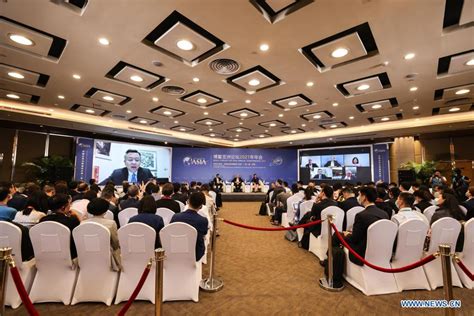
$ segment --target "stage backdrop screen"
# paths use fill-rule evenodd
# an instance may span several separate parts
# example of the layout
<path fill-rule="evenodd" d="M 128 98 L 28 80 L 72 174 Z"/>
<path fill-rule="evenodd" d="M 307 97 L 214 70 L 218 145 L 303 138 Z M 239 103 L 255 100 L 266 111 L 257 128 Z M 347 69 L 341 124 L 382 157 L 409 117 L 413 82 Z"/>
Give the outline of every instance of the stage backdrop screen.
<path fill-rule="evenodd" d="M 355 147 L 340 147 L 298 150 L 299 160 L 299 176 L 300 180 L 306 183 L 310 180 L 314 180 L 317 183 L 326 182 L 330 183 L 335 182 L 360 182 L 364 183 L 372 181 L 372 146 L 359 146 Z"/>
<path fill-rule="evenodd" d="M 218 172 L 225 181 L 231 181 L 235 175 L 239 174 L 247 183 L 249 181 L 255 172 L 259 178 L 267 182 L 273 181 L 280 178 L 289 183 L 296 182 L 297 176 L 297 154 L 296 150 L 284 149 L 252 149 L 230 148 L 174 148 L 173 151 L 172 175 L 173 181 L 179 182 L 188 181 L 199 181 L 205 183 L 210 182 Z"/>
<path fill-rule="evenodd" d="M 136 173 L 137 182 L 146 181 L 153 177 L 165 180 L 171 179 L 171 161 L 172 153 L 171 148 L 149 145 L 129 143 L 95 139 L 78 138 L 76 149 L 76 180 L 87 180 L 90 178 L 95 178 L 99 184 L 104 184 L 108 180 L 112 180 L 116 185 L 120 185 L 124 180 L 130 180 L 129 173 Z M 131 151 L 127 155 L 126 151 Z"/>

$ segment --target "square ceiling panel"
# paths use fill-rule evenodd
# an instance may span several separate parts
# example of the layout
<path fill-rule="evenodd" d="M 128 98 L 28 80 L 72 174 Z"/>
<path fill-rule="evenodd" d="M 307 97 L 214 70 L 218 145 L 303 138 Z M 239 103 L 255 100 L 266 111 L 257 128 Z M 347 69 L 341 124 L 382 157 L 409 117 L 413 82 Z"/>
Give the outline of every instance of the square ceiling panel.
<path fill-rule="evenodd" d="M 236 118 L 242 119 L 246 119 L 260 116 L 260 113 L 257 112 L 247 108 L 243 108 L 241 109 L 235 110 L 227 113 L 227 115 L 232 116 Z"/>
<path fill-rule="evenodd" d="M 435 90 L 434 96 L 434 100 L 447 100 L 454 99 L 469 98 L 473 98 L 474 96 L 474 82 L 469 84 L 459 86 L 440 89 Z"/>
<path fill-rule="evenodd" d="M 449 74 L 454 74 L 463 72 L 468 71 L 474 71 L 474 50 L 467 51 L 448 56 L 443 57 L 438 59 L 438 68 L 437 73 L 438 75 Z"/>
<path fill-rule="evenodd" d="M 448 32 L 455 31 L 461 28 L 472 26 L 474 18 L 474 2 L 469 0 L 446 0 L 445 3 L 445 7 L 443 23 L 443 32 Z"/>
<path fill-rule="evenodd" d="M 307 106 L 313 104 L 313 101 L 304 95 L 302 94 L 299 94 L 295 95 L 279 99 L 271 101 L 271 104 L 283 109 L 291 109 L 298 108 L 303 106 Z"/>
<path fill-rule="evenodd" d="M 162 76 L 148 71 L 139 67 L 128 64 L 122 61 L 120 61 L 113 69 L 106 74 L 107 78 L 119 81 L 137 87 L 141 88 L 148 91 L 165 82 L 166 78 Z"/>
<path fill-rule="evenodd" d="M 181 101 L 193 104 L 194 105 L 200 106 L 202 108 L 207 108 L 209 107 L 223 102 L 223 99 L 221 98 L 206 92 L 199 90 L 197 90 L 180 98 Z"/>
<path fill-rule="evenodd" d="M 165 54 L 170 57 L 182 62 L 187 65 L 192 67 L 197 65 L 202 61 L 229 47 L 229 46 L 206 30 L 193 22 L 178 12 L 174 11 L 143 39 L 143 43 Z"/>
<path fill-rule="evenodd" d="M 65 47 L 67 42 L 66 40 L 48 33 L 5 17 L 0 17 L 0 45 L 8 48 L 26 53 L 37 57 L 46 58 L 54 61 L 58 61 Z"/>
<path fill-rule="evenodd" d="M 32 86 L 41 87 L 45 87 L 50 77 L 50 76 L 21 68 L 14 66 L 0 63 L 0 77 L 2 80 L 6 80 L 24 84 Z"/>
<path fill-rule="evenodd" d="M 175 109 L 164 106 L 160 106 L 149 111 L 151 113 L 162 116 L 171 118 L 175 118 L 181 116 L 185 114 L 185 112 Z"/>
<path fill-rule="evenodd" d="M 54 4 L 62 6 L 82 16 L 86 9 L 88 2 L 88 0 L 50 0 L 50 2 L 54 3 Z"/>
<path fill-rule="evenodd" d="M 310 122 L 314 121 L 332 119 L 334 115 L 327 111 L 318 111 L 320 112 L 307 113 L 300 116 L 302 118 Z"/>
<path fill-rule="evenodd" d="M 29 103 L 37 104 L 39 100 L 40 97 L 35 95 L 28 94 L 10 90 L 0 89 L 0 98 L 10 100 L 8 101 L 13 101 Z"/>
<path fill-rule="evenodd" d="M 250 0 L 250 2 L 263 16 L 266 20 L 272 24 L 282 20 L 290 14 L 296 11 L 313 2 L 315 0 Z"/>
<path fill-rule="evenodd" d="M 286 123 L 278 120 L 273 120 L 269 121 L 258 123 L 258 125 L 269 128 L 276 127 L 285 127 L 286 125 Z"/>
<path fill-rule="evenodd" d="M 110 111 L 105 110 L 91 107 L 78 104 L 74 104 L 70 109 L 72 111 L 73 111 L 90 115 L 97 116 L 104 116 L 110 113 Z"/>
<path fill-rule="evenodd" d="M 88 91 L 87 91 L 84 97 L 93 99 L 99 101 L 111 104 L 122 105 L 123 105 L 127 103 L 132 100 L 130 97 L 103 90 L 96 88 L 92 88 Z"/>
<path fill-rule="evenodd" d="M 226 82 L 231 85 L 250 94 L 270 88 L 283 84 L 283 82 L 276 76 L 261 66 L 259 65 L 249 69 L 227 78 Z"/>
<path fill-rule="evenodd" d="M 226 129 L 228 130 L 226 131 L 238 133 L 249 132 L 251 131 L 251 129 L 243 127 L 235 127 L 233 128 Z"/>
<path fill-rule="evenodd" d="M 463 112 L 474 111 L 474 103 L 466 103 L 464 104 L 448 106 L 433 108 L 432 113 L 434 115 L 450 114 Z"/>
<path fill-rule="evenodd" d="M 328 129 L 333 129 L 342 128 L 347 126 L 347 124 L 343 122 L 331 122 L 333 123 L 329 123 L 320 125 L 321 128 Z"/>
<path fill-rule="evenodd" d="M 372 118 L 368 118 L 369 122 L 374 123 L 382 123 L 390 121 L 396 121 L 402 119 L 402 114 L 400 113 L 397 114 L 389 115 L 373 117 Z"/>
<path fill-rule="evenodd" d="M 356 107 L 360 112 L 372 112 L 386 110 L 399 106 L 396 98 L 389 98 L 391 99 L 387 99 L 369 102 L 367 103 L 357 104 Z"/>
<path fill-rule="evenodd" d="M 338 67 L 367 58 L 371 57 L 379 53 L 376 43 L 368 23 L 364 23 L 357 26 L 318 41 L 301 48 L 300 51 L 320 72 L 324 72 L 334 68 Z"/>
<path fill-rule="evenodd" d="M 389 79 L 387 73 L 381 73 L 379 74 L 370 76 L 363 78 L 350 81 L 343 83 L 337 84 L 336 87 L 345 97 L 351 97 L 378 91 L 385 89 L 391 88 L 390 80 Z"/>
<path fill-rule="evenodd" d="M 201 119 L 194 122 L 194 124 L 202 125 L 207 126 L 215 126 L 223 124 L 223 122 L 221 121 L 209 118 L 205 118 L 207 119 Z"/>
<path fill-rule="evenodd" d="M 291 134 L 289 135 L 302 133 L 306 132 L 302 129 L 298 128 L 289 128 L 287 129 L 282 129 L 282 132 L 286 134 Z"/>
<path fill-rule="evenodd" d="M 182 132 L 191 132 L 195 130 L 195 128 L 188 127 L 180 125 L 172 127 L 169 129 L 172 130 Z"/>
<path fill-rule="evenodd" d="M 129 121 L 135 123 L 142 125 L 153 125 L 160 122 L 158 122 L 158 121 L 146 118 L 136 116 L 131 118 L 130 117 Z"/>

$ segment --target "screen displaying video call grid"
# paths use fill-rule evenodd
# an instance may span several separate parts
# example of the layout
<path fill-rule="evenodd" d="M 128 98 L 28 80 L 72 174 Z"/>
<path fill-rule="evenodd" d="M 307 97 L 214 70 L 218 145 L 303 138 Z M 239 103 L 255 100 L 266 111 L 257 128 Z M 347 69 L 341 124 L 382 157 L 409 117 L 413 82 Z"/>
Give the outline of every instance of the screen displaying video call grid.
<path fill-rule="evenodd" d="M 299 179 L 305 183 L 313 179 L 316 183 L 329 182 L 349 182 L 353 183 L 360 182 L 365 183 L 372 180 L 371 146 L 362 146 L 360 147 L 352 147 L 330 148 L 299 150 Z"/>

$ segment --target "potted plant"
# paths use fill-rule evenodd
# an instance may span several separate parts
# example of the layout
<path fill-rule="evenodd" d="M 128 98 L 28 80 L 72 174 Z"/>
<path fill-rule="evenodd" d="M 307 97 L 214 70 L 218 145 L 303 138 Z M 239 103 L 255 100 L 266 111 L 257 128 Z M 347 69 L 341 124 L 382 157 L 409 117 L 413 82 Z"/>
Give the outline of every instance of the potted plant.
<path fill-rule="evenodd" d="M 22 167 L 25 168 L 25 180 L 37 182 L 42 185 L 48 182 L 53 183 L 59 180 L 63 180 L 68 182 L 72 179 L 74 170 L 73 169 L 73 164 L 70 158 L 62 156 L 53 155 L 53 156 L 42 157 L 35 160 L 31 162 L 26 162 L 22 164 Z"/>

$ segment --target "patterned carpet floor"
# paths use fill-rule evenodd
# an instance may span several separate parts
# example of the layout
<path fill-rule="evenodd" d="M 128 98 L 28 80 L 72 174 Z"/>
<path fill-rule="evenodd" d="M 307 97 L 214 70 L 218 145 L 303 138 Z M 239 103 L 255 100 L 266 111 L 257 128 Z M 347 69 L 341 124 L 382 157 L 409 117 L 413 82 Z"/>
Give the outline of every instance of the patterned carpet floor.
<path fill-rule="evenodd" d="M 407 291 L 395 294 L 368 297 L 348 284 L 342 292 L 328 292 L 321 289 L 318 284 L 318 280 L 323 274 L 323 269 L 313 254 L 298 248 L 296 243 L 292 243 L 284 239 L 284 232 L 263 232 L 246 230 L 220 222 L 219 226 L 220 236 L 217 240 L 216 267 L 217 275 L 226 283 L 221 291 L 214 293 L 200 292 L 200 303 L 188 302 L 165 302 L 163 308 L 164 315 L 388 315 L 444 315 L 443 310 L 427 309 L 401 309 L 399 300 L 408 299 L 443 299 L 443 290 L 427 291 Z M 68 307 L 58 303 L 34 304 L 41 315 L 115 315 L 124 303 L 108 307 L 100 303 L 83 303 Z M 254 202 L 226 202 L 218 216 L 237 222 L 256 226 L 271 227 L 267 217 L 257 216 L 260 203 Z M 474 315 L 473 290 L 454 288 L 454 297 L 462 301 L 462 308 L 457 311 L 457 315 Z M 153 315 L 155 306 L 150 303 L 138 301 L 132 305 L 128 315 Z M 26 310 L 21 307 L 15 310 L 7 308 L 6 315 L 26 315 Z M 207 267 L 204 267 L 204 275 L 207 275 Z"/>

